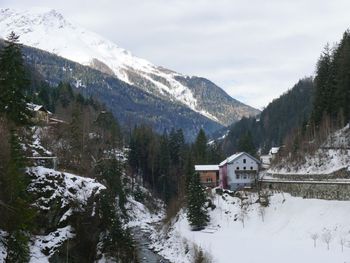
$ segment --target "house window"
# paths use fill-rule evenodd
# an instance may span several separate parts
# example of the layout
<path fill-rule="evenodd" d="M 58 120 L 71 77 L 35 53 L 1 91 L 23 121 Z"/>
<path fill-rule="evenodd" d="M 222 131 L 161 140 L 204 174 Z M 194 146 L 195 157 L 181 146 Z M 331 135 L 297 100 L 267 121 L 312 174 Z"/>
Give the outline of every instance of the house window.
<path fill-rule="evenodd" d="M 236 174 L 236 179 L 239 179 L 239 174 Z"/>
<path fill-rule="evenodd" d="M 242 178 L 247 179 L 247 175 L 243 175 L 245 176 Z"/>
<path fill-rule="evenodd" d="M 243 159 L 243 163 L 246 163 L 246 159 Z"/>
<path fill-rule="evenodd" d="M 212 178 L 210 177 L 207 178 L 207 183 L 211 183 L 212 182 Z"/>
<path fill-rule="evenodd" d="M 253 170 L 253 167 L 251 165 L 250 169 Z"/>
<path fill-rule="evenodd" d="M 236 170 L 239 170 L 239 167 L 236 167 Z"/>
<path fill-rule="evenodd" d="M 246 170 L 246 167 L 244 165 L 243 169 Z"/>

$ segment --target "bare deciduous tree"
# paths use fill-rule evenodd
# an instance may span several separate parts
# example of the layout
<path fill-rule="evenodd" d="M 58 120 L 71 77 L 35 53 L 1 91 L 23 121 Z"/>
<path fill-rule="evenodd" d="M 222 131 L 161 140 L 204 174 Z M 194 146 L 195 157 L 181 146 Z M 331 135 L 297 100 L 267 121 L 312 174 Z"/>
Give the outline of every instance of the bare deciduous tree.
<path fill-rule="evenodd" d="M 332 234 L 330 230 L 325 230 L 322 235 L 322 236 L 323 243 L 324 241 L 327 245 L 327 249 L 329 250 L 329 246 L 332 239 Z"/>
<path fill-rule="evenodd" d="M 314 247 L 316 248 L 317 239 L 319 238 L 319 234 L 317 233 L 312 233 L 310 236 L 311 238 L 314 242 Z"/>
<path fill-rule="evenodd" d="M 238 220 L 241 221 L 243 228 L 245 227 L 245 220 L 246 220 L 248 215 L 247 210 L 247 206 L 242 204 L 241 209 L 238 215 Z"/>
<path fill-rule="evenodd" d="M 259 206 L 258 213 L 262 220 L 262 222 L 264 222 L 265 214 L 266 210 L 265 212 L 265 207 L 263 206 Z"/>
<path fill-rule="evenodd" d="M 341 244 L 341 249 L 343 253 L 344 248 L 344 244 L 345 245 L 347 241 L 345 237 L 344 236 L 340 236 L 339 241 L 340 246 Z"/>

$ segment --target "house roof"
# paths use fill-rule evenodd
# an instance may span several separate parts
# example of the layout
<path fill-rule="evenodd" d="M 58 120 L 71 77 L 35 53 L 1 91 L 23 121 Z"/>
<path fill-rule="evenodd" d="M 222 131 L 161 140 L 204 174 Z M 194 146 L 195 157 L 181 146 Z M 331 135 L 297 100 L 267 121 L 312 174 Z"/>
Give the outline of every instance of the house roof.
<path fill-rule="evenodd" d="M 237 153 L 230 156 L 220 163 L 219 166 L 222 166 L 228 163 L 231 163 L 238 158 L 243 155 L 246 155 L 257 162 L 257 163 L 261 163 L 262 162 L 249 154 L 245 152 L 239 152 L 241 153 Z"/>
<path fill-rule="evenodd" d="M 243 152 L 239 152 L 241 153 L 237 153 L 232 155 L 228 157 L 218 165 L 221 166 L 222 166 L 226 164 L 227 163 L 229 163 L 236 159 L 243 154 L 245 153 Z"/>
<path fill-rule="evenodd" d="M 217 165 L 195 165 L 195 171 L 217 171 L 219 170 L 219 166 Z"/>
<path fill-rule="evenodd" d="M 269 154 L 274 154 L 278 153 L 278 152 L 280 148 L 281 147 L 272 147 L 269 152 Z"/>
<path fill-rule="evenodd" d="M 52 114 L 51 112 L 46 109 L 43 105 L 39 105 L 32 103 L 27 103 L 27 108 L 32 111 L 44 111 L 48 113 L 48 114 Z"/>

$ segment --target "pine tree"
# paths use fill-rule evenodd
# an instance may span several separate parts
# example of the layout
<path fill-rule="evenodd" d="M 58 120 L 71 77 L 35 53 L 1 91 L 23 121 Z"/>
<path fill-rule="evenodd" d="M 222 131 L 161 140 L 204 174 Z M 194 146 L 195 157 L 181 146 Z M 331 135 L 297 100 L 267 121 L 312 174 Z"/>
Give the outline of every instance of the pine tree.
<path fill-rule="evenodd" d="M 207 155 L 208 154 L 207 139 L 206 135 L 203 129 L 200 129 L 200 130 L 195 141 L 193 149 L 194 153 L 194 158 L 196 163 L 199 164 L 207 164 L 208 160 Z"/>
<path fill-rule="evenodd" d="M 225 160 L 224 154 L 223 156 L 222 150 L 219 144 L 215 142 L 208 147 L 208 163 L 214 164 L 216 163 L 220 163 L 224 158 Z"/>
<path fill-rule="evenodd" d="M 57 94 L 58 98 L 57 98 L 60 102 L 63 108 L 64 108 L 68 107 L 73 100 L 74 98 L 74 94 L 71 86 L 67 83 L 59 83 L 57 90 Z"/>
<path fill-rule="evenodd" d="M 335 118 L 340 113 L 345 117 L 348 122 L 350 118 L 350 102 L 349 104 L 350 98 L 350 32 L 348 29 L 343 35 L 343 37 L 338 47 L 334 53 L 334 60 L 333 64 L 336 71 L 335 74 L 335 85 L 334 98 L 335 96 L 333 107 L 335 114 L 331 117 Z"/>
<path fill-rule="evenodd" d="M 104 238 L 102 248 L 102 252 L 108 254 L 117 258 L 117 262 L 133 262 L 134 257 L 135 253 L 135 249 L 134 244 L 128 229 L 124 229 L 122 225 L 121 219 L 119 218 L 115 203 L 111 201 L 114 197 L 107 191 L 102 193 L 101 198 L 100 204 L 102 225 L 101 226 L 102 228 L 107 230 Z"/>
<path fill-rule="evenodd" d="M 30 120 L 30 112 L 27 106 L 27 99 L 25 94 L 27 87 L 28 89 L 29 82 L 26 76 L 21 50 L 22 46 L 18 42 L 19 37 L 13 32 L 12 31 L 5 42 L 5 46 L 0 54 L 0 114 L 6 115 L 8 119 L 19 125 L 25 124 L 29 124 Z"/>
<path fill-rule="evenodd" d="M 247 132 L 240 137 L 238 145 L 238 151 L 240 152 L 244 152 L 248 153 L 253 156 L 257 155 L 256 154 L 256 149 L 254 145 L 252 136 L 250 132 Z"/>
<path fill-rule="evenodd" d="M 5 220 L 5 229 L 9 234 L 7 240 L 7 248 L 8 252 L 6 262 L 27 262 L 29 258 L 29 250 L 28 246 L 29 238 L 26 232 L 32 228 L 33 219 L 35 215 L 35 211 L 30 206 L 30 198 L 26 190 L 29 183 L 24 173 L 25 161 L 17 136 L 14 131 L 12 131 L 10 140 L 11 152 L 11 157 L 9 162 L 7 165 L 7 171 L 3 180 L 4 187 L 3 188 L 4 194 L 7 198 L 4 200 L 7 205 L 13 209 L 6 214 L 2 214 L 2 216 Z"/>
<path fill-rule="evenodd" d="M 123 167 L 121 162 L 116 159 L 111 159 L 105 160 L 100 161 L 96 167 L 96 172 L 104 183 L 108 188 L 112 199 L 118 198 L 118 203 L 119 207 L 124 214 L 126 213 L 125 207 L 126 201 L 126 195 L 124 191 L 122 180 L 122 173 Z"/>
<path fill-rule="evenodd" d="M 169 174 L 170 160 L 170 153 L 168 137 L 166 133 L 165 133 L 161 136 L 160 141 L 160 160 L 159 166 L 161 175 L 167 176 Z"/>
<path fill-rule="evenodd" d="M 194 173 L 189 179 L 189 184 L 187 188 L 188 193 L 187 194 L 187 218 L 193 230 L 195 231 L 203 229 L 209 221 L 209 217 L 206 210 L 205 205 L 206 201 L 206 197 L 204 189 L 200 183 L 200 178 L 198 173 Z"/>
<path fill-rule="evenodd" d="M 314 81 L 316 88 L 314 98 L 314 102 L 312 116 L 313 122 L 317 125 L 319 125 L 325 113 L 330 114 L 333 109 L 332 109 L 334 94 L 334 87 L 332 79 L 332 73 L 331 75 L 332 69 L 331 52 L 329 46 L 327 45 L 320 58 L 317 64 L 316 76 Z"/>

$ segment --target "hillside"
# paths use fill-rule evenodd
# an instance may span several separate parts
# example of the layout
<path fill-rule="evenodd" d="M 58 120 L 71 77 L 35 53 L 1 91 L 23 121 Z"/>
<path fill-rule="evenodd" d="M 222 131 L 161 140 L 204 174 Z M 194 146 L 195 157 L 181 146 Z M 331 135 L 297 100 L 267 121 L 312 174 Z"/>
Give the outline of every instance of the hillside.
<path fill-rule="evenodd" d="M 284 154 L 279 158 L 267 172 L 272 175 L 285 177 L 298 175 L 301 178 L 306 178 L 311 177 L 315 179 L 333 178 L 341 179 L 349 177 L 350 165 L 349 167 L 350 159 L 350 130 L 349 125 L 330 134 L 322 144 L 316 149 L 310 152 L 306 152 L 301 156 L 288 155 Z"/>
<path fill-rule="evenodd" d="M 240 121 L 232 125 L 227 135 L 223 141 L 223 147 L 225 152 L 229 154 L 233 153 L 238 150 L 238 144 L 241 137 L 245 136 L 245 134 L 250 133 L 254 144 L 256 148 L 261 149 L 262 153 L 269 151 L 272 146 L 280 146 L 287 135 L 291 135 L 295 129 L 299 127 L 309 119 L 312 109 L 313 93 L 314 91 L 312 78 L 306 78 L 301 80 L 291 89 L 267 105 L 267 106 L 257 118 L 244 118 Z"/>
<path fill-rule="evenodd" d="M 154 127 L 157 132 L 162 133 L 165 129 L 169 131 L 173 128 L 179 128 L 183 129 L 186 138 L 191 142 L 202 126 L 209 134 L 223 127 L 216 122 L 192 110 L 180 103 L 160 98 L 142 90 L 135 86 L 126 83 L 113 76 L 104 73 L 41 50 L 25 46 L 23 50 L 25 61 L 32 69 L 37 78 L 47 82 L 52 86 L 56 86 L 61 82 L 67 82 L 77 89 L 74 90 L 88 98 L 91 96 L 105 105 L 114 115 L 123 126 L 128 128 L 132 128 L 137 124 L 146 124 Z"/>
<path fill-rule="evenodd" d="M 304 124 L 295 127 L 295 132 L 285 139 L 285 147 L 271 169 L 271 173 L 276 174 L 284 174 L 313 175 L 317 177 L 325 176 L 338 177 L 348 176 L 349 150 L 350 139 L 349 134 L 350 107 L 349 101 L 350 91 L 349 84 L 350 30 L 344 32 L 341 40 L 331 48 L 327 45 L 321 55 L 317 63 L 314 81 L 314 97 L 310 116 L 305 120 Z"/>
<path fill-rule="evenodd" d="M 69 21 L 56 11 L 50 9 L 34 8 L 30 10 L 22 11 L 10 9 L 0 9 L 0 37 L 5 38 L 12 30 L 20 36 L 20 41 L 26 45 L 41 49 L 87 66 L 92 67 L 124 82 L 137 87 L 146 93 L 164 101 L 175 102 L 220 124 L 226 126 L 244 117 L 256 115 L 259 111 L 232 98 L 219 88 L 203 78 L 189 77 L 155 65 L 143 59 L 134 56 L 128 51 L 118 46 L 112 42 Z M 220 104 L 220 107 L 214 107 L 215 104 Z"/>

